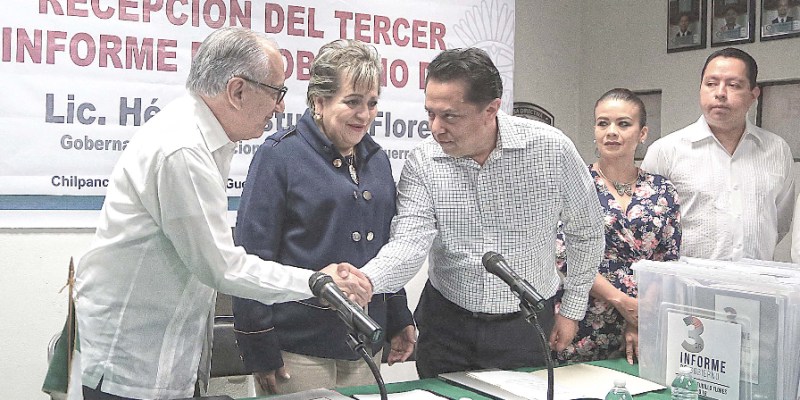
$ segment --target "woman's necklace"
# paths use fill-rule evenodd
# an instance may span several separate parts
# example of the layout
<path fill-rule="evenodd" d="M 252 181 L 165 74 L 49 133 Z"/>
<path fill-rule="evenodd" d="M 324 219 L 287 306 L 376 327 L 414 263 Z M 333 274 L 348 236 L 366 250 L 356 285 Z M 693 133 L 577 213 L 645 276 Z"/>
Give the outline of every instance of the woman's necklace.
<path fill-rule="evenodd" d="M 616 191 L 620 196 L 625 195 L 632 196 L 632 192 L 633 192 L 632 188 L 636 181 L 636 177 L 632 182 L 620 182 L 607 178 L 601 169 L 597 164 L 597 170 L 601 176 L 606 180 L 612 183 Z"/>
<path fill-rule="evenodd" d="M 344 157 L 347 163 L 350 176 L 353 182 L 357 185 L 359 184 L 359 181 L 356 168 L 356 163 L 355 148 L 350 155 Z"/>

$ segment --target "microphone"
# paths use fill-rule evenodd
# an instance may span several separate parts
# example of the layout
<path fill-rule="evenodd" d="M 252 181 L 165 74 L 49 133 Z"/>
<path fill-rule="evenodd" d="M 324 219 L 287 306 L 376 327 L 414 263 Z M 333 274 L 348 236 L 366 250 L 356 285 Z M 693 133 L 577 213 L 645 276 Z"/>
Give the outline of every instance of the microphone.
<path fill-rule="evenodd" d="M 495 275 L 501 279 L 507 284 L 520 300 L 526 303 L 538 312 L 544 309 L 544 298 L 534 289 L 532 285 L 515 273 L 509 266 L 503 256 L 495 252 L 490 251 L 484 254 L 482 258 L 482 262 L 487 272 Z"/>
<path fill-rule="evenodd" d="M 359 306 L 346 297 L 330 276 L 321 272 L 316 272 L 309 278 L 309 286 L 313 294 L 317 297 L 329 303 L 332 308 L 336 310 L 339 316 L 351 330 L 364 336 L 372 343 L 379 342 L 383 336 L 383 329 Z"/>

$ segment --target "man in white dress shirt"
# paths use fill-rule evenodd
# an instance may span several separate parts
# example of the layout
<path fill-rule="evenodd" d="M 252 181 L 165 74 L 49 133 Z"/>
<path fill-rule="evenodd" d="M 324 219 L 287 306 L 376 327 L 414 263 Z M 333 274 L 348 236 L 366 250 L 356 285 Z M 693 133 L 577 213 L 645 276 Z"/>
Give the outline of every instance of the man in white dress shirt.
<path fill-rule="evenodd" d="M 113 171 L 94 241 L 77 268 L 75 302 L 81 353 L 83 394 L 86 399 L 160 399 L 192 397 L 196 380 L 208 380 L 210 329 L 217 291 L 270 303 L 298 300 L 312 297 L 308 282 L 313 270 L 285 266 L 246 254 L 243 248 L 234 246 L 227 218 L 228 202 L 225 186 L 236 141 L 260 137 L 269 118 L 284 109 L 284 66 L 276 44 L 260 34 L 241 28 L 226 28 L 213 32 L 197 50 L 186 84 L 189 94 L 169 104 L 134 135 Z M 365 305 L 371 295 L 369 283 L 359 271 L 348 265 L 331 264 L 323 269 L 354 299 Z"/>
<path fill-rule="evenodd" d="M 683 237 L 681 255 L 711 259 L 734 260 L 744 258 L 772 260 L 776 245 L 790 229 L 793 212 L 794 181 L 792 169 L 793 159 L 788 145 L 781 137 L 753 125 L 747 118 L 748 109 L 759 96 L 760 90 L 756 83 L 757 75 L 757 63 L 748 53 L 735 48 L 726 48 L 715 52 L 708 57 L 701 75 L 700 104 L 703 114 L 695 123 L 658 140 L 650 146 L 641 166 L 643 170 L 665 176 L 675 185 L 681 201 Z"/>

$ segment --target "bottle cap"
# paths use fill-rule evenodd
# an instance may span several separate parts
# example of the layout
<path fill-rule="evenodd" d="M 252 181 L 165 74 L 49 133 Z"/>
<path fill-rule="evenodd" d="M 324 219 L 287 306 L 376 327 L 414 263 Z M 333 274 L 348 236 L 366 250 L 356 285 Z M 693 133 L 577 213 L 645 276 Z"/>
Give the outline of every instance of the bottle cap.
<path fill-rule="evenodd" d="M 690 367 L 686 366 L 679 368 L 679 373 L 684 374 L 691 374 L 692 371 Z"/>
<path fill-rule="evenodd" d="M 615 379 L 614 382 L 614 386 L 622 388 L 626 386 L 626 381 L 623 379 Z"/>

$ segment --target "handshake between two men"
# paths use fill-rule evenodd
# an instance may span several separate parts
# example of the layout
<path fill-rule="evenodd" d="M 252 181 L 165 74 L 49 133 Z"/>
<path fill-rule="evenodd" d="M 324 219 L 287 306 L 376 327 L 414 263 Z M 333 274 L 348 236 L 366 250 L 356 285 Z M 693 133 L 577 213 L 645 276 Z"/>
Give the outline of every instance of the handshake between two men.
<path fill-rule="evenodd" d="M 340 263 L 338 264 L 330 264 L 320 271 L 330 276 L 345 296 L 360 306 L 365 307 L 371 299 L 373 294 L 373 290 L 372 285 L 368 277 L 350 263 Z"/>
<path fill-rule="evenodd" d="M 309 280 L 309 285 L 314 295 L 326 302 L 337 311 L 339 316 L 353 332 L 361 335 L 371 342 L 376 343 L 382 340 L 384 332 L 383 328 L 373 320 L 363 308 L 369 303 L 373 295 L 373 285 L 367 276 L 360 270 L 349 263 L 329 264 L 329 265 L 311 276 Z M 389 337 L 391 346 L 387 359 L 390 366 L 397 362 L 407 361 L 417 345 L 415 324 L 411 323 Z M 404 298 L 401 303 L 405 309 L 406 303 Z"/>

